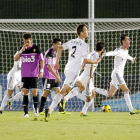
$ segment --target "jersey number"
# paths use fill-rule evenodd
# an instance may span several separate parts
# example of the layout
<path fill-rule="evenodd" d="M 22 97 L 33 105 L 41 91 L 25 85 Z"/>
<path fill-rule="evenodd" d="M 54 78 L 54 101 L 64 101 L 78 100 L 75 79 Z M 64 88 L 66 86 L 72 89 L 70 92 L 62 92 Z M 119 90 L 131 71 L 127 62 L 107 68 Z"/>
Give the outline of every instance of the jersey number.
<path fill-rule="evenodd" d="M 72 49 L 74 49 L 73 54 L 72 52 L 71 57 L 75 58 L 74 53 L 75 55 L 76 50 L 76 46 L 73 46 Z"/>

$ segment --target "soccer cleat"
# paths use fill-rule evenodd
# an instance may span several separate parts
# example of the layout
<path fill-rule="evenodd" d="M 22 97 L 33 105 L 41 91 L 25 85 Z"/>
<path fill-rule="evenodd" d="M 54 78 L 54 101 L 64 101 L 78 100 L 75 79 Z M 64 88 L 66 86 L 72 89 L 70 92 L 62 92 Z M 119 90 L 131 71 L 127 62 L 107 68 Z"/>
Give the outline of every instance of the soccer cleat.
<path fill-rule="evenodd" d="M 39 115 L 45 115 L 45 113 L 43 112 L 39 112 Z"/>
<path fill-rule="evenodd" d="M 140 112 L 140 110 L 133 109 L 133 111 L 129 113 L 132 115 L 135 114 L 139 114 Z"/>
<path fill-rule="evenodd" d="M 9 101 L 7 102 L 9 110 L 13 109 L 12 108 L 13 103 Z"/>
<path fill-rule="evenodd" d="M 2 110 L 0 110 L 0 114 L 4 114 Z"/>
<path fill-rule="evenodd" d="M 71 115 L 71 113 L 67 112 L 60 112 L 57 114 L 62 115 Z"/>
<path fill-rule="evenodd" d="M 44 119 L 47 123 L 48 121 L 50 116 L 49 112 L 48 114 L 49 109 L 45 109 L 45 117 Z"/>
<path fill-rule="evenodd" d="M 66 102 L 63 100 L 61 100 L 59 104 L 59 112 L 64 112 L 65 108 L 65 106 Z"/>
<path fill-rule="evenodd" d="M 38 117 L 39 114 L 38 109 L 39 108 L 35 109 L 33 104 L 33 108 L 35 117 Z"/>
<path fill-rule="evenodd" d="M 86 117 L 89 116 L 83 113 L 81 113 L 80 116 Z"/>
<path fill-rule="evenodd" d="M 25 118 L 30 116 L 28 114 L 24 114 L 23 117 L 25 117 Z"/>

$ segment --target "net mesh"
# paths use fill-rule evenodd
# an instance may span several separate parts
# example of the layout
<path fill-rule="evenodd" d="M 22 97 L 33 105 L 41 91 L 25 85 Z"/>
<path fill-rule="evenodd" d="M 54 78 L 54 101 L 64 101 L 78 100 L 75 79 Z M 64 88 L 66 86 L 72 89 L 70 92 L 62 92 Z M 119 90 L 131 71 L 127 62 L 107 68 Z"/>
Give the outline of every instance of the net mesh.
<path fill-rule="evenodd" d="M 62 39 L 62 43 L 66 42 L 71 39 L 77 38 L 76 32 L 76 28 L 79 24 L 84 22 L 66 22 L 56 23 L 52 22 L 34 23 L 27 23 L 0 23 L 0 55 L 1 53 L 0 62 L 0 90 L 2 94 L 0 94 L 0 105 L 4 96 L 7 92 L 7 74 L 11 69 L 13 67 L 14 55 L 19 48 L 19 45 L 22 40 L 22 35 L 26 32 L 31 32 L 33 39 L 33 43 L 41 47 L 43 55 L 47 49 L 51 47 L 52 41 L 53 38 L 58 37 Z M 124 78 L 129 88 L 133 106 L 138 109 L 140 108 L 139 104 L 140 96 L 139 97 L 140 91 L 139 87 L 140 81 L 140 68 L 139 64 L 140 56 L 140 51 L 139 47 L 140 43 L 139 39 L 140 37 L 140 22 L 94 22 L 94 33 L 92 27 L 92 22 L 85 22 L 89 30 L 90 34 L 94 34 L 94 44 L 92 44 L 92 39 L 90 35 L 86 41 L 90 46 L 90 51 L 94 47 L 97 42 L 101 40 L 105 42 L 105 48 L 107 52 L 112 51 L 119 47 L 120 47 L 120 37 L 122 34 L 126 34 L 130 37 L 131 41 L 131 46 L 129 49 L 129 54 L 132 56 L 137 56 L 136 63 L 132 65 L 128 60 L 125 69 Z M 112 57 L 105 57 L 99 65 L 95 74 L 94 75 L 94 82 L 96 87 L 100 87 L 102 88 L 109 89 L 111 78 L 111 71 L 113 70 L 113 66 L 114 58 Z M 97 94 L 96 95 L 94 106 L 95 106 L 95 110 L 101 110 L 102 105 L 108 104 L 112 107 L 112 111 L 129 111 L 124 100 L 123 94 L 119 89 L 113 98 L 107 98 Z M 72 99 L 70 99 L 66 105 L 66 110 L 73 111 L 81 111 L 83 106 L 83 102 L 75 97 Z M 63 51 L 60 63 L 61 65 L 60 74 L 62 79 L 61 86 L 62 86 L 64 79 L 64 69 L 67 62 L 68 56 L 68 51 Z M 17 100 L 19 101 L 14 101 L 13 110 L 22 110 L 22 99 Z M 48 107 L 51 102 L 53 97 L 54 97 L 54 93 L 51 93 L 47 99 L 46 107 Z M 40 79 L 40 86 L 38 91 L 39 95 L 39 100 L 42 94 L 42 83 Z M 29 110 L 32 110 L 32 97 L 30 94 L 30 99 Z M 15 95 L 19 90 L 16 88 L 13 95 Z M 88 110 L 93 110 L 93 107 Z"/>

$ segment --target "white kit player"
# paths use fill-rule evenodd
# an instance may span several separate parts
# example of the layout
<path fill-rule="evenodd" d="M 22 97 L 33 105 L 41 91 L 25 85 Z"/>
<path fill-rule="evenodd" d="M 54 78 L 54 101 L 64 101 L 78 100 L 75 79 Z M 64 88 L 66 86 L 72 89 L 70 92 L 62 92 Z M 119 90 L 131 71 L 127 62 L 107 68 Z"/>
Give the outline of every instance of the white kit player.
<path fill-rule="evenodd" d="M 99 64 L 87 64 L 82 66 L 85 67 L 83 72 L 82 73 L 78 78 L 78 80 L 82 80 L 84 83 L 86 87 L 86 88 L 81 94 L 80 90 L 79 92 L 74 92 L 76 91 L 78 91 L 74 89 L 78 87 L 73 88 L 72 91 L 68 92 L 70 93 L 68 94 L 64 97 L 64 101 L 66 102 L 71 98 L 75 96 L 77 96 L 77 97 L 85 102 L 84 106 L 80 115 L 81 116 L 89 116 L 87 115 L 86 114 L 88 108 L 94 100 L 95 93 L 94 92 L 94 85 L 92 81 L 94 71 L 95 71 L 98 65 Z M 100 41 L 98 43 L 97 41 L 96 47 L 96 51 L 91 52 L 88 56 L 88 58 L 94 61 L 97 61 L 99 58 L 99 56 L 102 52 L 104 48 L 104 42 Z"/>
<path fill-rule="evenodd" d="M 57 53 L 55 68 L 58 70 L 59 68 L 59 61 L 62 51 L 68 49 L 69 51 L 69 57 L 68 62 L 65 68 L 65 70 L 64 72 L 66 77 L 62 88 L 60 92 L 56 95 L 55 96 L 51 104 L 48 109 L 45 110 L 45 121 L 47 122 L 50 115 L 54 109 L 65 95 L 68 93 L 75 83 L 77 86 L 76 90 L 82 92 L 85 88 L 85 86 L 82 80 L 78 81 L 77 80 L 81 67 L 84 58 L 84 63 L 90 63 L 88 64 L 98 63 L 102 60 L 100 59 L 97 61 L 93 61 L 87 58 L 89 47 L 87 43 L 85 43 L 85 38 L 89 37 L 88 36 L 88 31 L 86 25 L 82 24 L 77 27 L 77 33 L 78 37 L 77 39 L 73 39 L 69 41 L 68 42 L 63 44 L 59 49 Z"/>
<path fill-rule="evenodd" d="M 7 76 L 7 85 L 8 93 L 4 96 L 0 109 L 0 114 L 4 113 L 2 112 L 7 104 L 8 102 L 9 110 L 11 110 L 12 103 L 13 101 L 18 99 L 22 97 L 23 97 L 23 93 L 22 92 L 18 92 L 14 97 L 10 99 L 10 98 L 12 95 L 15 87 L 17 86 L 19 89 L 21 85 L 21 59 L 17 60 L 19 61 L 14 61 L 14 65 L 13 67 L 9 72 Z M 23 46 L 23 43 L 20 45 Z M 14 55 L 15 56 L 17 53 Z"/>
<path fill-rule="evenodd" d="M 114 50 L 115 51 L 108 52 L 107 51 L 106 56 L 115 56 L 114 63 L 114 71 L 113 69 L 111 77 L 112 79 L 110 86 L 110 90 L 108 91 L 104 89 L 96 88 L 94 88 L 94 91 L 98 92 L 100 94 L 104 95 L 108 97 L 113 97 L 113 96 L 116 92 L 118 89 L 118 87 L 123 90 L 124 94 L 124 98 L 129 109 L 131 115 L 134 114 L 139 114 L 140 111 L 133 108 L 129 94 L 129 90 L 127 86 L 123 77 L 124 73 L 124 69 L 127 59 L 131 60 L 133 64 L 135 61 L 136 57 L 131 57 L 128 53 L 128 49 L 130 45 L 130 41 L 131 42 L 128 36 L 126 35 L 122 35 L 120 39 L 122 45 L 121 47 Z"/>

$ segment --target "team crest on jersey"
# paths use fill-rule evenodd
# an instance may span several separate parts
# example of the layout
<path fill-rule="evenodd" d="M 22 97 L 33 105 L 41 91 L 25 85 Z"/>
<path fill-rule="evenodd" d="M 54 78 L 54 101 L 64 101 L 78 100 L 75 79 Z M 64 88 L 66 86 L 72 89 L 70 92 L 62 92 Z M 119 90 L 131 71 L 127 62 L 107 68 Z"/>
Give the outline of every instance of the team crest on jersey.
<path fill-rule="evenodd" d="M 36 52 L 36 49 L 34 47 L 33 52 Z"/>

